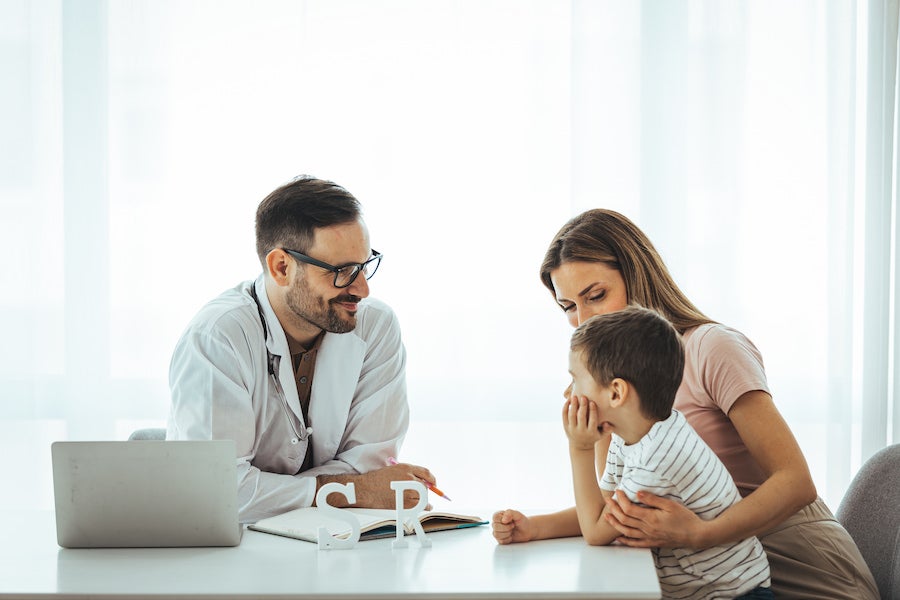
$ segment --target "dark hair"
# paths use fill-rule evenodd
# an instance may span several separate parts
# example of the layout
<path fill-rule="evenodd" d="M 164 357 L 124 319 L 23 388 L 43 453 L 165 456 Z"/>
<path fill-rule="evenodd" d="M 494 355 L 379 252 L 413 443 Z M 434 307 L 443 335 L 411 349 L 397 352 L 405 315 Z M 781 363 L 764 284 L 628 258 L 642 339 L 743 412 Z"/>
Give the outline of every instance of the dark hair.
<path fill-rule="evenodd" d="M 565 224 L 555 236 L 546 253 L 540 271 L 541 281 L 555 295 L 550 273 L 566 262 L 600 262 L 621 273 L 626 287 L 627 301 L 656 310 L 671 322 L 680 333 L 692 327 L 713 321 L 693 305 L 673 280 L 660 256 L 648 238 L 632 221 L 615 211 L 604 209 L 593 209 L 576 216 Z"/>
<path fill-rule="evenodd" d="M 571 350 L 583 352 L 583 359 L 588 371 L 599 385 L 608 386 L 614 378 L 620 378 L 632 384 L 640 399 L 640 408 L 643 415 L 649 419 L 664 420 L 670 416 L 676 393 L 682 380 L 684 367 L 684 351 L 680 336 L 671 323 L 654 310 L 632 305 L 622 310 L 589 318 L 576 329 L 571 339 Z"/>
<path fill-rule="evenodd" d="M 361 208 L 357 199 L 344 188 L 332 182 L 302 175 L 271 192 L 259 205 L 256 214 L 256 247 L 259 260 L 265 270 L 267 254 L 275 248 L 288 248 L 305 254 L 313 244 L 316 229 L 353 222 L 361 218 Z"/>

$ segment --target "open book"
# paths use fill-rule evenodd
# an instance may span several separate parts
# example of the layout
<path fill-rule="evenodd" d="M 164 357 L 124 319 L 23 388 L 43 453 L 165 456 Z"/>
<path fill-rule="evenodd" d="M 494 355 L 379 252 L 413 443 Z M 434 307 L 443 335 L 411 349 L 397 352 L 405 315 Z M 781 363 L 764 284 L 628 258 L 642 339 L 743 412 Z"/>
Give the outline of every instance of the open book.
<path fill-rule="evenodd" d="M 248 526 L 249 529 L 298 539 L 315 543 L 318 541 L 317 533 L 319 527 L 325 526 L 333 536 L 342 539 L 348 539 L 351 533 L 349 526 L 343 521 L 329 516 L 326 512 L 315 507 L 306 507 L 297 509 L 272 517 L 264 519 Z M 344 508 L 339 510 L 354 515 L 359 521 L 361 533 L 359 541 L 396 536 L 396 510 L 388 509 Z M 425 532 L 429 532 L 478 526 L 489 522 L 478 516 L 464 515 L 439 511 L 424 511 L 417 516 Z M 403 531 L 408 535 L 413 534 L 414 530 L 410 524 L 406 524 Z"/>

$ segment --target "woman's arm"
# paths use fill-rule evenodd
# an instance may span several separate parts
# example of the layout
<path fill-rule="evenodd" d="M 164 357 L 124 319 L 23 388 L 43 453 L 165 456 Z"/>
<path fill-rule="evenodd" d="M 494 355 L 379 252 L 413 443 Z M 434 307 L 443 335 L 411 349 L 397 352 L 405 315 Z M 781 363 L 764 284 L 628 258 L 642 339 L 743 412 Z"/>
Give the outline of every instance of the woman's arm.
<path fill-rule="evenodd" d="M 623 544 L 639 547 L 678 547 L 703 548 L 736 541 L 765 532 L 814 500 L 816 492 L 806 461 L 794 437 L 768 393 L 761 391 L 752 391 L 744 394 L 734 403 L 728 415 L 749 451 L 768 477 L 759 488 L 712 520 L 704 521 L 679 504 L 650 494 L 639 493 L 638 498 L 647 508 L 634 504 L 623 498 L 607 501 L 608 513 L 607 520 L 623 537 L 618 538 Z"/>

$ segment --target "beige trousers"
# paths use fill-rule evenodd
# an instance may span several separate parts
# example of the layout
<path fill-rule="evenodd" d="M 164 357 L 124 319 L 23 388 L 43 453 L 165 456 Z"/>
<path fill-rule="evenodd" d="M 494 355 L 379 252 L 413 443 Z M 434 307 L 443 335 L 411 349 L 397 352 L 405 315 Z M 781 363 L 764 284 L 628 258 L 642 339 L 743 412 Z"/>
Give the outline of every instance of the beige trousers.
<path fill-rule="evenodd" d="M 777 599 L 821 600 L 826 599 L 869 600 L 879 600 L 880 596 L 874 579 L 859 550 L 847 531 L 839 524 L 823 501 L 819 498 L 782 523 L 759 537 L 766 551 L 770 566 L 773 592 Z"/>

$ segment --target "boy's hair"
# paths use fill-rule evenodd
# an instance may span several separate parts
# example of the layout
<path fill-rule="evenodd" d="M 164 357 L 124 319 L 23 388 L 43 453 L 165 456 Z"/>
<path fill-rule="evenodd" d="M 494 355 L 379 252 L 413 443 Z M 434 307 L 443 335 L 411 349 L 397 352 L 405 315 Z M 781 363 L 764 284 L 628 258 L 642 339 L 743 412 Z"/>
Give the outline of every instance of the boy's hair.
<path fill-rule="evenodd" d="M 261 265 L 266 269 L 266 255 L 275 248 L 286 248 L 306 253 L 313 244 L 316 229 L 353 222 L 361 218 L 361 208 L 357 199 L 344 188 L 332 182 L 303 175 L 271 192 L 259 205 L 256 214 L 256 248 Z"/>
<path fill-rule="evenodd" d="M 641 413 L 647 418 L 659 421 L 664 420 L 670 416 L 676 393 L 682 380 L 684 367 L 684 351 L 680 337 L 672 324 L 655 311 L 632 304 L 623 310 L 592 317 L 580 325 L 575 331 L 571 340 L 571 350 L 583 352 L 582 357 L 588 371 L 599 385 L 608 386 L 614 378 L 620 378 L 630 383 L 639 396 Z"/>

